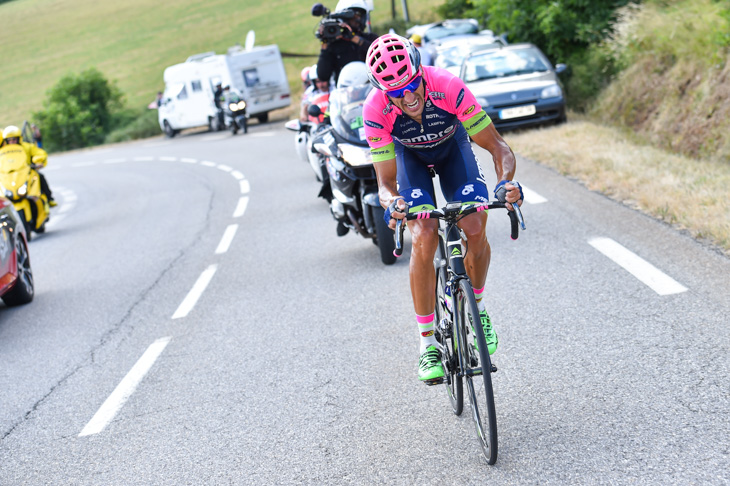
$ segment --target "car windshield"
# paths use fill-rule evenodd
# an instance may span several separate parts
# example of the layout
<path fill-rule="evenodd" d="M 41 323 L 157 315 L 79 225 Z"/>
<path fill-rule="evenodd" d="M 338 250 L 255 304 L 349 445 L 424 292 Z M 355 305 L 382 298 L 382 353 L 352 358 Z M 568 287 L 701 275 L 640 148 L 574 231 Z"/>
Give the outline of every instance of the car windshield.
<path fill-rule="evenodd" d="M 527 47 L 520 49 L 499 49 L 476 55 L 465 61 L 462 72 L 464 81 L 469 82 L 490 79 L 549 71 L 549 66 L 536 48 Z"/>
<path fill-rule="evenodd" d="M 442 68 L 446 68 L 454 66 L 460 66 L 464 59 L 469 53 L 493 47 L 498 47 L 499 45 L 492 39 L 481 44 L 460 43 L 442 49 L 438 49 L 436 59 L 434 62 L 434 66 Z"/>
<path fill-rule="evenodd" d="M 471 22 L 444 22 L 443 24 L 437 25 L 427 30 L 424 37 L 424 42 L 431 42 L 435 40 L 454 35 L 475 34 L 479 32 L 478 26 Z"/>

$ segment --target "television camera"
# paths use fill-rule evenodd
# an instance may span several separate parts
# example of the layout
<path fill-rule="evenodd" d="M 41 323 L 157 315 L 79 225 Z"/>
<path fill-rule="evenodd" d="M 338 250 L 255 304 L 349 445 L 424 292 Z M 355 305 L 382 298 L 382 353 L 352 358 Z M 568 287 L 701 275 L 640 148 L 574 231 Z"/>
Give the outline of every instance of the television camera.
<path fill-rule="evenodd" d="M 315 3 L 312 8 L 311 13 L 314 16 L 321 16 L 323 17 L 319 23 L 314 35 L 322 42 L 331 42 L 342 36 L 346 37 L 351 35 L 351 31 L 341 25 L 342 22 L 353 18 L 355 14 L 350 10 L 337 13 L 331 13 L 329 9 L 325 7 L 320 3 Z"/>

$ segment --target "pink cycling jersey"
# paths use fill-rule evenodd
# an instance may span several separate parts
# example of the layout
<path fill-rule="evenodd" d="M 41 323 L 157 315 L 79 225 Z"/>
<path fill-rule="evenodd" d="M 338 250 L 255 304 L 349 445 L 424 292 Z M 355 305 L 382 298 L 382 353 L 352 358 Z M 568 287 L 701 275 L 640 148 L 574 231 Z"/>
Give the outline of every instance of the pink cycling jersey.
<path fill-rule="evenodd" d="M 373 158 L 374 163 L 395 158 L 394 140 L 408 148 L 419 150 L 434 148 L 452 138 L 455 133 L 459 123 L 463 124 L 468 134 L 473 135 L 485 128 L 492 122 L 489 116 L 484 112 L 472 93 L 466 87 L 462 80 L 444 69 L 423 65 L 422 70 L 425 83 L 424 107 L 420 124 L 408 116 L 404 116 L 401 110 L 392 103 L 384 91 L 372 90 L 365 103 L 363 114 L 365 133 Z"/>

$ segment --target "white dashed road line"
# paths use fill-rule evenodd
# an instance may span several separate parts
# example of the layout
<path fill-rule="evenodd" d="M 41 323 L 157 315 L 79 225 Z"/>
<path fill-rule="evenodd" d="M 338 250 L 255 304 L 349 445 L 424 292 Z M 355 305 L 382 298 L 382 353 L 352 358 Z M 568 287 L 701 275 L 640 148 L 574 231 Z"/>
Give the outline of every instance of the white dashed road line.
<path fill-rule="evenodd" d="M 236 233 L 238 228 L 238 224 L 232 224 L 227 227 L 217 248 L 215 251 L 215 254 L 222 254 L 227 252 Z"/>
<path fill-rule="evenodd" d="M 242 216 L 244 214 L 247 207 L 249 201 L 249 197 L 247 196 L 242 196 L 239 200 L 238 204 L 233 214 L 233 218 L 238 218 Z"/>
<path fill-rule="evenodd" d="M 687 288 L 662 272 L 651 264 L 630 251 L 618 243 L 611 239 L 602 237 L 589 240 L 589 244 L 626 270 L 643 283 L 651 288 L 659 295 L 667 295 L 681 293 L 687 291 Z"/>
<path fill-rule="evenodd" d="M 525 202 L 532 204 L 539 204 L 547 202 L 547 199 L 540 195 L 534 191 L 522 185 L 522 188 Z"/>
<path fill-rule="evenodd" d="M 145 352 L 102 405 L 96 413 L 80 433 L 79 437 L 91 435 L 101 432 L 116 415 L 135 390 L 169 342 L 172 337 L 164 337 L 157 340 L 151 344 Z"/>
<path fill-rule="evenodd" d="M 176 319 L 186 317 L 194 307 L 198 300 L 201 296 L 210 282 L 217 269 L 217 264 L 212 264 L 202 273 L 190 291 L 173 315 L 171 319 Z"/>

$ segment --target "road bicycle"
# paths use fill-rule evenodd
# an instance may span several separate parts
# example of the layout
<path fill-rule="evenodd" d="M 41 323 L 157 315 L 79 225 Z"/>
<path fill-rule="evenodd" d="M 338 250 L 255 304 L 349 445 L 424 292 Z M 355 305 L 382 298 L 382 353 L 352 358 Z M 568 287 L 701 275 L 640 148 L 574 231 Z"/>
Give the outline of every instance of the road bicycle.
<path fill-rule="evenodd" d="M 489 465 L 493 465 L 497 460 L 498 444 L 496 414 L 491 375 L 497 371 L 497 367 L 492 363 L 487 346 L 472 285 L 465 268 L 464 258 L 468 250 L 466 241 L 457 225 L 460 219 L 470 214 L 490 209 L 506 208 L 506 203 L 496 202 L 463 205 L 459 202 L 449 202 L 443 208 L 406 214 L 405 220 L 439 218 L 439 243 L 434 260 L 437 278 L 435 315 L 436 319 L 435 333 L 445 374 L 443 378 L 426 382 L 430 385 L 445 384 L 454 414 L 461 415 L 463 408 L 463 381 L 466 381 L 467 395 L 471 404 L 472 416 L 483 453 Z M 519 206 L 514 204 L 515 211 L 508 211 L 511 221 L 511 239 L 517 239 L 520 227 L 526 229 Z M 396 257 L 402 253 L 404 225 L 402 220 L 396 220 Z"/>

